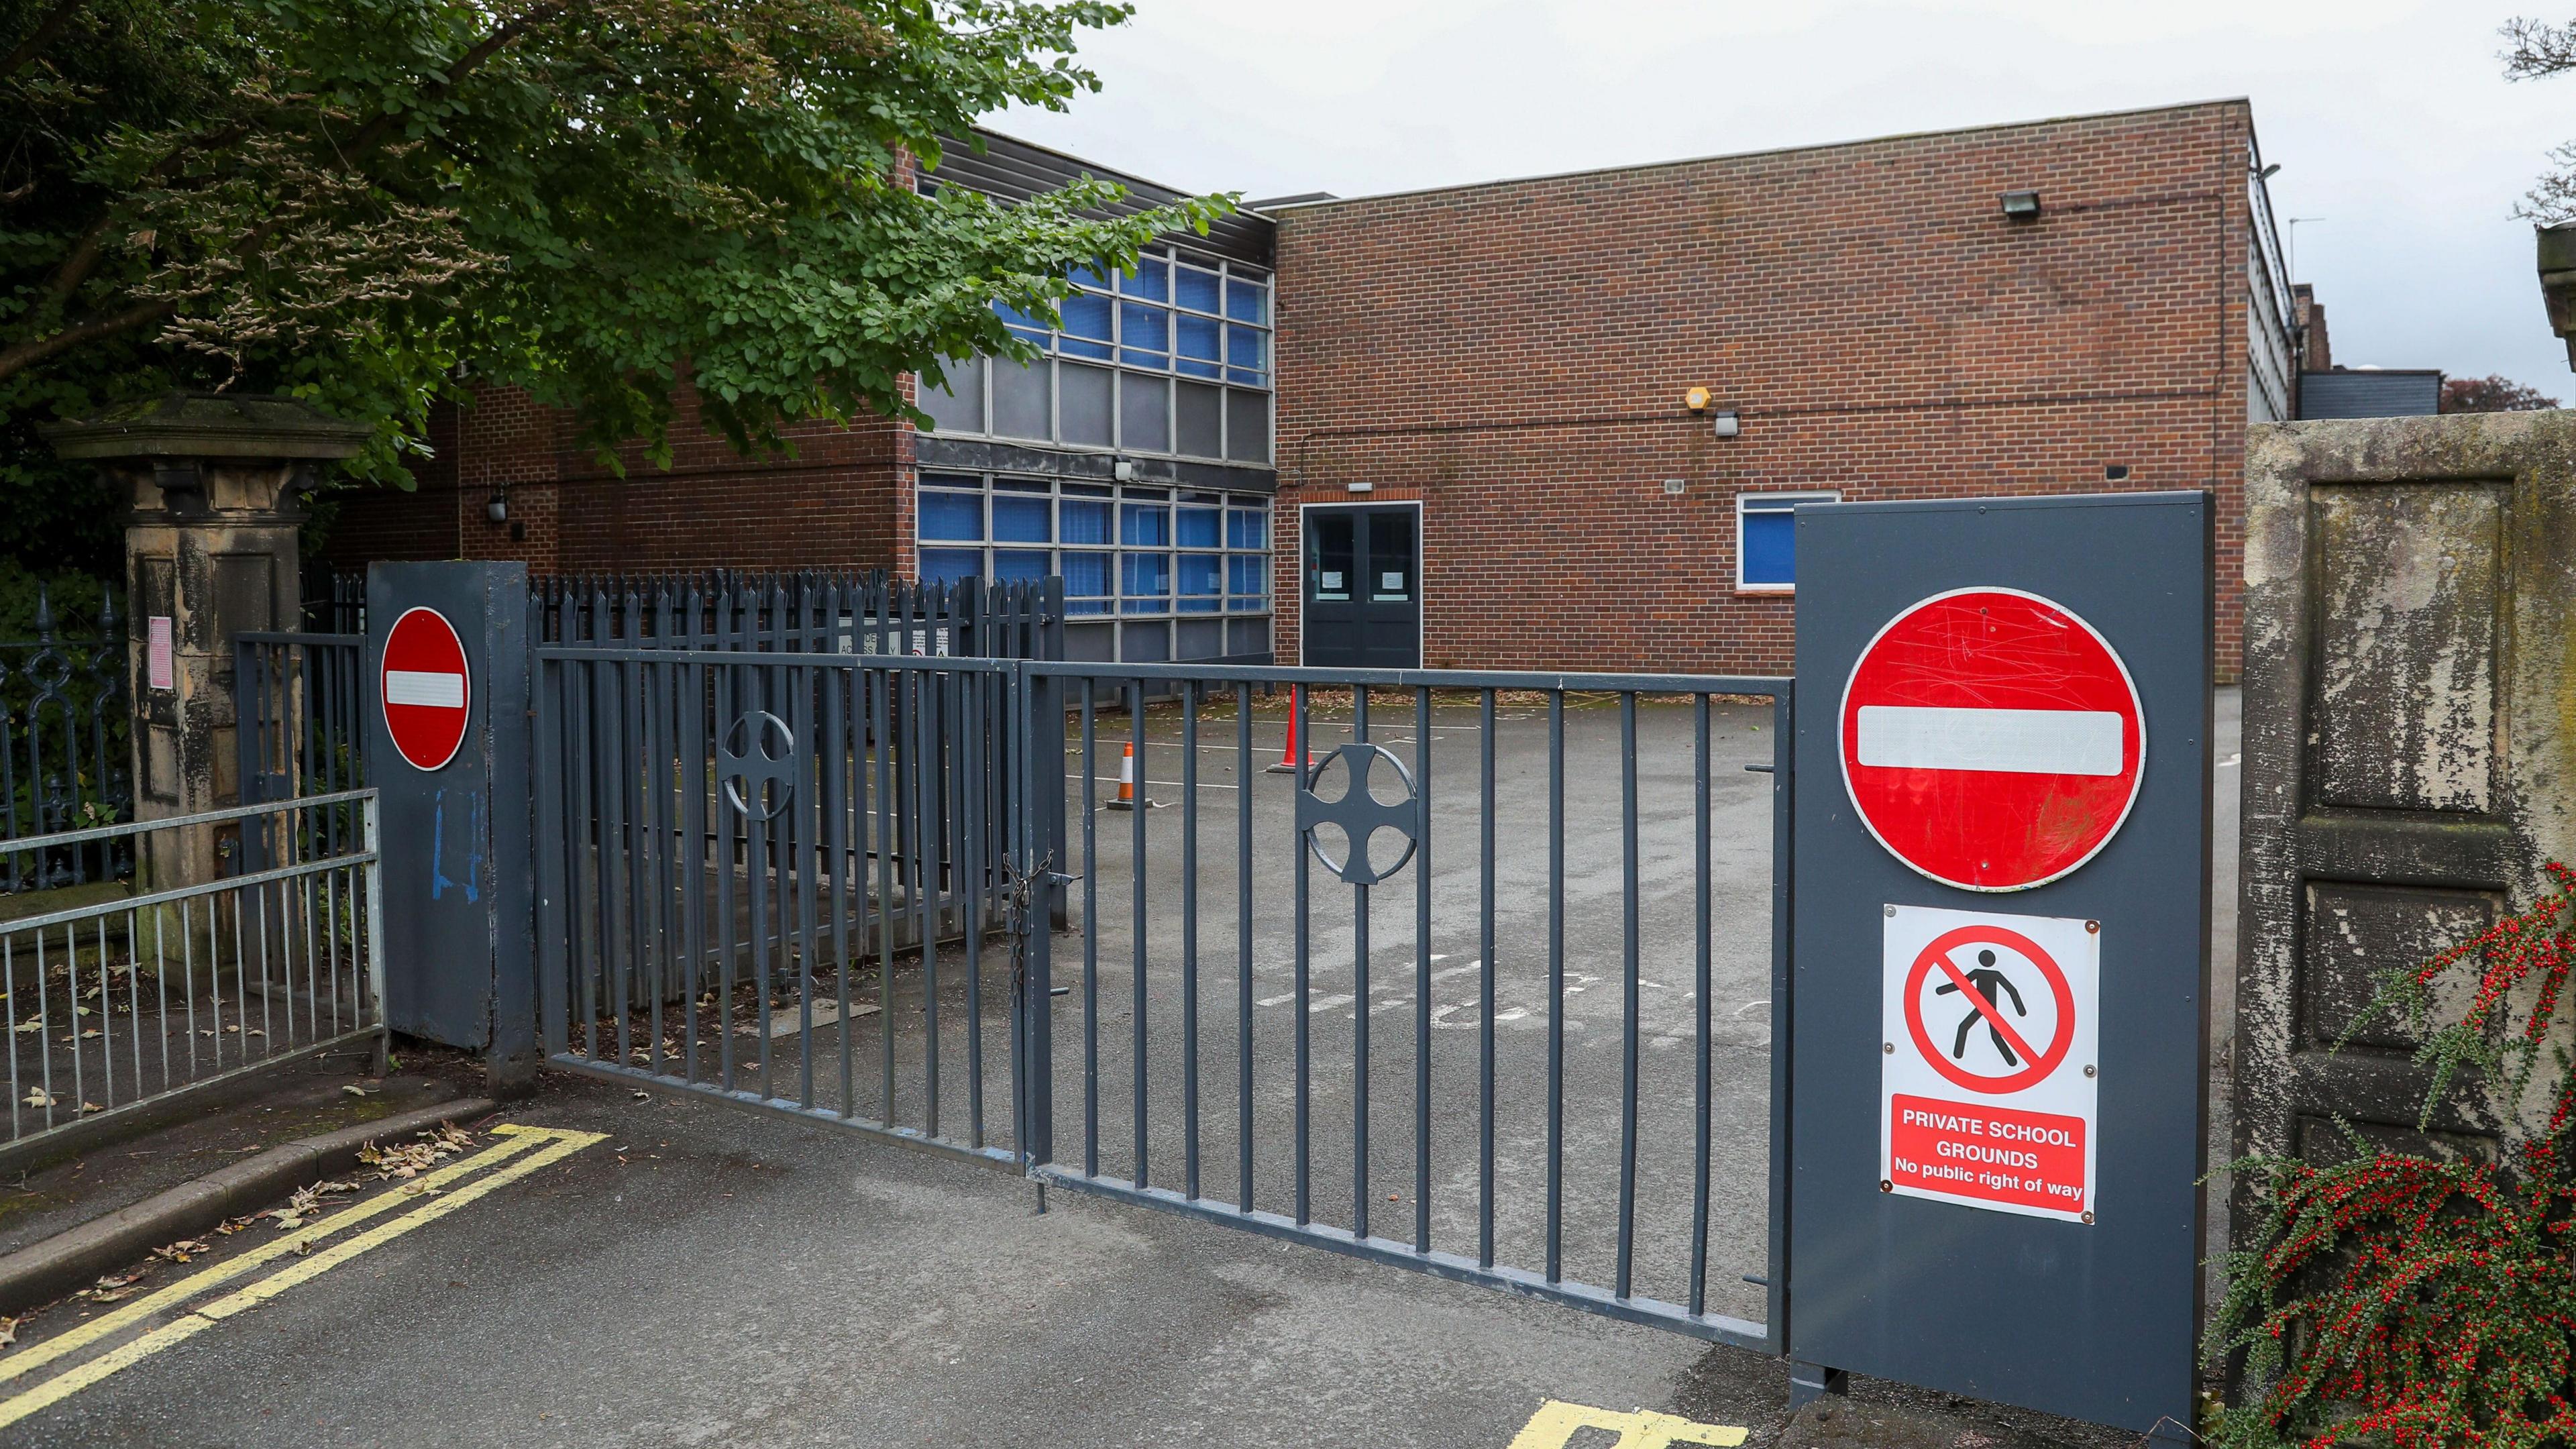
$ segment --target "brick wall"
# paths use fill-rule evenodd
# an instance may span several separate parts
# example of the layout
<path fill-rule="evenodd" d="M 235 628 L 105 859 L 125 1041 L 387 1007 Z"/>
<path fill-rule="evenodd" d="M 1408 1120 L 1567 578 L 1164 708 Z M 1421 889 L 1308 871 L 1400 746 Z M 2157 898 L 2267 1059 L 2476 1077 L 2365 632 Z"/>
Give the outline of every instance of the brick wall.
<path fill-rule="evenodd" d="M 1791 603 L 1734 590 L 1737 491 L 1833 488 L 1854 499 L 2206 487 L 2220 495 L 2221 673 L 2232 678 L 2239 658 L 2245 397 L 2246 106 L 2230 102 L 1338 202 L 1280 213 L 1277 653 L 1297 657 L 1299 503 L 1350 501 L 1348 482 L 1375 484 L 1367 501 L 1424 500 L 1426 665 L 1778 672 L 1791 665 Z M 1744 414 L 1743 436 L 1724 441 L 1680 404 L 1694 384 Z M 1999 215 L 1999 192 L 2040 190 L 2044 215 L 2018 224 Z"/>
<path fill-rule="evenodd" d="M 375 559 L 471 558 L 525 560 L 536 572 L 821 566 L 910 568 L 910 533 L 895 526 L 910 513 L 912 433 L 893 421 L 872 417 L 847 427 L 813 423 L 788 430 L 795 454 L 745 457 L 701 427 L 694 394 L 683 389 L 668 468 L 655 465 L 633 444 L 618 452 L 624 476 L 575 443 L 572 420 L 510 388 L 481 388 L 472 406 L 439 408 L 430 427 L 436 456 L 420 469 L 419 491 L 372 490 L 346 497 L 325 549 L 335 566 L 356 567 Z M 509 522 L 493 524 L 484 511 L 494 491 L 506 491 Z"/>

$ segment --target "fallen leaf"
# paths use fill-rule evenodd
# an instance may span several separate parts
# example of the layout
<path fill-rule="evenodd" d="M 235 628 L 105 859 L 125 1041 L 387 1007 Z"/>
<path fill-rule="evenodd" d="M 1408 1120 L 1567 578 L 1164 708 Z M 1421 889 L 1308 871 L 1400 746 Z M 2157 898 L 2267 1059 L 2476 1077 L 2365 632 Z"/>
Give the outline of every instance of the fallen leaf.
<path fill-rule="evenodd" d="M 30 1090 L 23 1100 L 27 1105 L 39 1108 L 53 1106 L 58 1099 L 43 1088 L 39 1087 Z"/>
<path fill-rule="evenodd" d="M 349 1095 L 362 1098 L 371 1095 L 365 1087 L 355 1084 L 347 1084 L 342 1087 L 342 1091 Z"/>
<path fill-rule="evenodd" d="M 31 1019 L 16 1026 L 15 1030 L 21 1033 L 36 1032 L 44 1029 L 45 1023 L 41 1018 Z"/>
<path fill-rule="evenodd" d="M 5 1347 L 14 1343 L 16 1338 L 16 1329 L 20 1320 L 13 1317 L 0 1317 L 0 1347 Z"/>

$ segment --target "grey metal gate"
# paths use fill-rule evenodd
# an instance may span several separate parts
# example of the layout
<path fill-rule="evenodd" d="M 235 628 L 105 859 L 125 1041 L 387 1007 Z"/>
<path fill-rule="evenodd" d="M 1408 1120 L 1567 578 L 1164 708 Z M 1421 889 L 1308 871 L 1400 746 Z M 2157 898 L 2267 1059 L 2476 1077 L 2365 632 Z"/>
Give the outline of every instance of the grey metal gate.
<path fill-rule="evenodd" d="M 844 652 L 565 646 L 536 649 L 540 1032 L 553 1061 L 585 1072 L 691 1090 L 962 1154 L 1059 1185 L 1773 1353 L 1783 1345 L 1790 686 L 1787 679 L 1119 665 Z M 1312 759 L 1281 762 L 1291 718 Z"/>

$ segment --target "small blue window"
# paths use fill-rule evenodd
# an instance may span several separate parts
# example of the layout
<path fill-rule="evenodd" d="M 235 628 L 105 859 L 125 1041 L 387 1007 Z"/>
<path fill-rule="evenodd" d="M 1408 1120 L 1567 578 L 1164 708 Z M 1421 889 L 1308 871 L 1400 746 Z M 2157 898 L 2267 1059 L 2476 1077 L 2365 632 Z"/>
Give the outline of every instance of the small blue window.
<path fill-rule="evenodd" d="M 1214 549 L 1221 546 L 1221 510 L 1209 507 L 1183 507 L 1178 511 L 1177 540 L 1181 547 Z"/>
<path fill-rule="evenodd" d="M 1168 365 L 1166 355 L 1170 347 L 1169 312 L 1164 308 L 1131 302 L 1121 304 L 1120 322 L 1122 361 L 1129 365 L 1160 370 Z"/>
<path fill-rule="evenodd" d="M 1237 549 L 1260 549 L 1267 546 L 1262 511 L 1256 508 L 1236 508 L 1228 511 L 1228 546 Z"/>
<path fill-rule="evenodd" d="M 1068 544 L 1106 544 L 1111 542 L 1110 511 L 1112 506 L 1105 502 L 1079 501 L 1067 499 L 1060 506 L 1061 541 Z"/>
<path fill-rule="evenodd" d="M 1259 324 L 1267 321 L 1267 286 L 1263 283 L 1231 277 L 1227 283 L 1227 315 L 1235 321 Z"/>
<path fill-rule="evenodd" d="M 1183 264 L 1176 269 L 1175 300 L 1181 307 L 1211 314 L 1220 313 L 1220 278 L 1213 272 Z"/>
<path fill-rule="evenodd" d="M 1017 336 L 1042 348 L 1046 346 L 1052 330 L 1044 320 L 997 301 L 993 305 L 993 310 Z"/>
<path fill-rule="evenodd" d="M 1183 314 L 1175 318 L 1178 354 L 1177 369 L 1185 375 L 1214 378 L 1221 376 L 1220 362 L 1221 324 L 1211 318 L 1201 318 Z"/>
<path fill-rule="evenodd" d="M 980 495 L 925 492 L 919 495 L 919 538 L 925 540 L 979 540 L 983 538 L 983 500 Z"/>
<path fill-rule="evenodd" d="M 1064 355 L 1105 359 L 1110 357 L 1112 303 L 1109 298 L 1085 293 L 1066 298 L 1061 305 L 1064 335 L 1059 342 L 1059 349 Z"/>
<path fill-rule="evenodd" d="M 1049 572 L 1050 554 L 1045 549 L 995 549 L 993 557 L 995 580 L 1003 582 L 1025 582 L 1042 580 Z"/>
<path fill-rule="evenodd" d="M 1795 588 L 1794 533 L 1794 508 L 1800 504 L 1833 501 L 1836 495 L 1828 493 L 1738 495 L 1739 536 L 1738 586 L 1745 589 L 1789 591 Z"/>
<path fill-rule="evenodd" d="M 1111 554 L 1099 552 L 1068 552 L 1061 554 L 1061 572 L 1064 578 L 1067 597 L 1067 612 L 1071 614 L 1093 614 L 1110 612 L 1111 606 Z"/>
<path fill-rule="evenodd" d="M 1182 554 L 1178 559 L 1179 607 L 1180 612 L 1218 612 L 1221 607 L 1221 556 L 1210 554 Z"/>
<path fill-rule="evenodd" d="M 1266 558 L 1254 556 L 1235 556 L 1228 559 L 1228 592 L 1239 598 L 1262 596 L 1266 587 Z"/>
<path fill-rule="evenodd" d="M 992 504 L 994 537 L 997 542 L 1045 543 L 1051 541 L 1050 504 L 1045 498 L 996 496 Z"/>
<path fill-rule="evenodd" d="M 1136 272 L 1121 278 L 1120 290 L 1124 295 L 1160 301 L 1168 300 L 1170 293 L 1170 264 L 1167 258 L 1147 256 L 1139 260 Z"/>
<path fill-rule="evenodd" d="M 1122 510 L 1120 543 L 1132 546 L 1164 546 L 1170 543 L 1170 509 L 1164 505 L 1124 504 Z"/>
<path fill-rule="evenodd" d="M 1168 554 L 1131 552 L 1122 555 L 1122 611 L 1129 613 L 1159 613 L 1168 611 L 1171 585 L 1171 558 Z"/>
<path fill-rule="evenodd" d="M 978 549 L 948 549 L 934 548 L 922 550 L 920 556 L 920 577 L 924 583 L 949 584 L 981 575 L 984 554 Z"/>
<path fill-rule="evenodd" d="M 1227 359 L 1229 366 L 1229 377 L 1232 381 L 1259 384 L 1265 369 L 1265 335 L 1253 328 L 1231 324 L 1227 329 Z"/>

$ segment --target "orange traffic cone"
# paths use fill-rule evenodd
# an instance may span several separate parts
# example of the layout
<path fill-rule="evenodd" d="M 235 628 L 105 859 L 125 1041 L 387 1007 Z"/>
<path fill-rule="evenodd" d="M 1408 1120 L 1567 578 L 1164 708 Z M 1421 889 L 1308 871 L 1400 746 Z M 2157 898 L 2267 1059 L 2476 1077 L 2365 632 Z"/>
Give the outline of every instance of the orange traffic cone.
<path fill-rule="evenodd" d="M 1286 743 L 1281 760 L 1265 769 L 1269 773 L 1293 773 L 1302 775 L 1313 768 L 1311 757 L 1300 746 L 1299 720 L 1302 713 L 1302 686 L 1292 686 Z"/>
<path fill-rule="evenodd" d="M 1115 811 L 1133 811 L 1136 807 L 1134 768 L 1134 747 L 1132 741 L 1122 745 L 1122 761 L 1117 796 L 1107 804 L 1105 808 Z"/>

